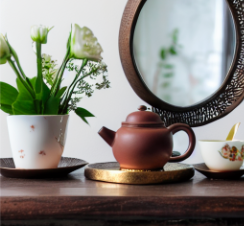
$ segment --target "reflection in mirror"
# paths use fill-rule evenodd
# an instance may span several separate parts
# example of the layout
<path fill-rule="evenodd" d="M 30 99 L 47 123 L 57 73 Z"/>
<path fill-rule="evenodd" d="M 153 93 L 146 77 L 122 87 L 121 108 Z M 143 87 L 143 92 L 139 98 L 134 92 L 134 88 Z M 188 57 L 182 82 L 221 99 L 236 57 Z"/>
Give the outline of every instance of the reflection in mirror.
<path fill-rule="evenodd" d="M 228 6 L 225 0 L 147 0 L 141 11 L 135 28 L 133 40 L 133 52 L 136 65 L 144 81 L 150 90 L 157 96 L 164 101 L 177 106 L 190 106 L 205 99 L 214 93 L 221 85 L 227 74 L 233 60 L 235 49 L 235 31 L 233 19 Z"/>

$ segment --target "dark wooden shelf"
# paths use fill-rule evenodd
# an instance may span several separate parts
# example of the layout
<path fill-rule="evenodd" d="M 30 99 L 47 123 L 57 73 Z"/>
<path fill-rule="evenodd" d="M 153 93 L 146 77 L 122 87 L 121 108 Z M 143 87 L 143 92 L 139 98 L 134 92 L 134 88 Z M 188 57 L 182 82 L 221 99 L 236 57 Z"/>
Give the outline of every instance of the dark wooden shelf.
<path fill-rule="evenodd" d="M 65 178 L 53 179 L 15 179 L 0 177 L 1 185 L 1 219 L 7 222 L 10 220 L 45 220 L 51 219 L 60 220 L 68 219 L 73 220 L 85 220 L 89 219 L 98 220 L 124 220 L 183 219 L 200 219 L 213 218 L 217 219 L 228 218 L 244 218 L 244 178 L 232 181 L 210 180 L 197 172 L 192 180 L 186 182 L 173 184 L 139 186 L 115 184 L 91 181 L 85 178 L 82 170 L 77 170 Z"/>

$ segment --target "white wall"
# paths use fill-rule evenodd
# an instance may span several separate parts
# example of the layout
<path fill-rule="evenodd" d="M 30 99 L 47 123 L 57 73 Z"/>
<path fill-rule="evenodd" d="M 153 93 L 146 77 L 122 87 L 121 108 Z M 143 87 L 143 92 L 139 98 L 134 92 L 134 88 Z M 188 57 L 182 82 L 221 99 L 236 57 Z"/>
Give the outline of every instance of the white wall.
<path fill-rule="evenodd" d="M 127 81 L 121 66 L 118 49 L 118 36 L 121 17 L 127 0 L 71 0 L 67 1 L 63 0 L 43 0 L 39 1 L 27 0 L 0 0 L 0 30 L 3 34 L 7 33 L 10 42 L 17 52 L 24 70 L 29 77 L 33 77 L 36 73 L 35 58 L 31 48 L 31 40 L 29 34 L 30 26 L 34 24 L 42 24 L 55 27 L 50 33 L 48 39 L 48 43 L 44 48 L 44 52 L 53 55 L 60 63 L 65 53 L 65 46 L 71 22 L 75 22 L 82 26 L 86 25 L 91 28 L 101 44 L 104 50 L 104 60 L 108 65 L 109 73 L 109 77 L 112 87 L 111 89 L 95 92 L 94 96 L 89 99 L 85 98 L 80 102 L 80 106 L 86 108 L 96 115 L 96 118 L 89 119 L 90 127 L 83 123 L 76 115 L 71 114 L 69 125 L 69 131 L 64 156 L 81 158 L 91 162 L 114 161 L 111 149 L 99 136 L 97 132 L 103 125 L 114 130 L 118 129 L 122 121 L 126 118 L 127 114 L 136 110 L 138 106 L 144 103 L 135 94 Z M 196 133 L 197 139 L 224 139 L 227 135 L 228 131 L 233 124 L 243 119 L 244 106 L 243 104 L 232 113 L 223 119 L 205 126 L 194 129 Z M 10 157 L 11 155 L 6 120 L 7 114 L 0 112 L 0 143 L 1 157 Z M 0 65 L 0 80 L 15 85 L 15 75 L 8 65 Z M 197 147 L 195 153 L 187 162 L 201 162 L 201 156 Z M 236 138 L 243 139 L 244 133 L 244 125 L 242 125 Z"/>

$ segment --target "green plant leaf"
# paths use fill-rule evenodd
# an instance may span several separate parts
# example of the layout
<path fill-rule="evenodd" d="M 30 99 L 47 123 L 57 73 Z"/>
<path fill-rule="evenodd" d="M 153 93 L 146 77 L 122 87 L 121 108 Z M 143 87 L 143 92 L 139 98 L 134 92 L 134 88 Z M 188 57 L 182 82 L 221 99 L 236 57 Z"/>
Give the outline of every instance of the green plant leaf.
<path fill-rule="evenodd" d="M 0 82 L 0 104 L 10 105 L 11 106 L 12 104 L 16 99 L 18 95 L 18 91 L 12 86 L 6 83 L 2 82 Z"/>
<path fill-rule="evenodd" d="M 170 83 L 166 82 L 165 81 L 162 85 L 163 88 L 166 88 L 170 86 Z"/>
<path fill-rule="evenodd" d="M 43 93 L 42 100 L 45 104 L 46 102 L 49 98 L 50 96 L 50 92 L 51 92 L 47 85 L 42 81 L 43 83 Z"/>
<path fill-rule="evenodd" d="M 160 53 L 160 55 L 161 59 L 165 60 L 167 55 L 167 52 L 165 48 L 163 48 Z"/>
<path fill-rule="evenodd" d="M 163 66 L 164 68 L 169 69 L 173 69 L 174 67 L 174 65 L 167 64 Z"/>
<path fill-rule="evenodd" d="M 175 29 L 172 34 L 172 39 L 174 44 L 177 44 L 178 40 L 179 30 L 177 29 Z"/>
<path fill-rule="evenodd" d="M 35 105 L 38 113 L 40 114 L 44 114 L 45 110 L 45 105 L 48 100 L 50 96 L 50 92 L 51 92 L 47 85 L 42 81 L 43 85 L 42 83 L 42 88 L 43 88 L 42 92 L 37 94 L 36 95 Z M 33 77 L 30 81 L 33 87 L 37 87 L 36 86 L 37 77 Z"/>
<path fill-rule="evenodd" d="M 29 92 L 26 88 L 22 83 L 18 77 L 16 80 L 17 87 L 19 92 L 19 95 L 21 95 L 21 99 L 24 100 L 33 100 L 33 98 Z"/>
<path fill-rule="evenodd" d="M 16 100 L 12 105 L 12 110 L 14 115 L 35 115 L 39 113 L 36 110 L 36 108 L 35 101 L 31 95 L 19 79 L 17 77 L 16 81 L 19 92 L 19 94 Z M 30 79 L 29 81 L 33 86 L 32 82 L 32 79 Z"/>
<path fill-rule="evenodd" d="M 6 113 L 13 115 L 11 114 L 13 114 L 12 107 L 11 105 L 1 104 L 0 105 L 0 109 Z"/>
<path fill-rule="evenodd" d="M 170 78 L 174 76 L 174 74 L 172 73 L 167 73 L 163 74 L 163 77 L 168 78 Z"/>
<path fill-rule="evenodd" d="M 177 52 L 174 46 L 172 46 L 169 48 L 169 52 L 173 55 L 177 55 Z"/>
<path fill-rule="evenodd" d="M 33 91 L 34 89 L 34 87 L 31 82 L 31 78 L 30 80 L 27 76 L 26 79 L 26 80 L 29 85 L 30 86 Z"/>
<path fill-rule="evenodd" d="M 23 100 L 20 95 L 17 99 L 12 105 L 13 114 L 16 115 L 35 115 L 37 114 L 35 106 L 34 100 Z"/>
<path fill-rule="evenodd" d="M 50 97 L 47 101 L 45 105 L 44 112 L 45 115 L 57 115 L 59 111 L 60 102 L 60 98 L 54 97 Z"/>
<path fill-rule="evenodd" d="M 75 111 L 75 112 L 85 123 L 89 124 L 87 120 L 85 119 L 88 117 L 95 117 L 94 115 L 85 109 L 83 108 L 78 107 Z"/>
<path fill-rule="evenodd" d="M 29 79 L 30 83 L 31 83 L 32 87 L 35 87 L 36 77 L 32 77 L 34 78 Z"/>
<path fill-rule="evenodd" d="M 42 100 L 43 103 L 47 103 L 45 102 L 49 99 L 50 95 L 50 91 L 51 92 L 47 85 L 43 82 L 45 81 L 41 81 L 42 83 L 42 92 L 36 94 L 36 99 L 41 100 Z M 35 83 L 37 83 L 38 80 L 35 78 L 36 79 Z"/>
<path fill-rule="evenodd" d="M 50 92 L 51 92 L 47 85 L 42 81 L 43 83 L 42 87 L 43 89 L 41 99 L 41 113 L 44 114 L 45 112 L 45 105 L 50 97 Z"/>
<path fill-rule="evenodd" d="M 65 91 L 67 87 L 62 87 L 58 92 L 56 96 L 57 98 L 61 98 Z"/>

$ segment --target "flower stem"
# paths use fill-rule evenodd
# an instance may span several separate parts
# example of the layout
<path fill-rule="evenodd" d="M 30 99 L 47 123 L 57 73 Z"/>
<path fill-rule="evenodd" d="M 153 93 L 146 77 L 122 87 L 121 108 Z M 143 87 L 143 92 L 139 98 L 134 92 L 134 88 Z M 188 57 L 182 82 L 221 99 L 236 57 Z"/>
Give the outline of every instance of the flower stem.
<path fill-rule="evenodd" d="M 72 87 L 70 92 L 69 93 L 68 97 L 66 99 L 64 104 L 63 104 L 61 112 L 64 113 L 66 112 L 63 110 L 67 109 L 68 105 L 69 102 L 72 96 L 74 90 L 78 82 L 79 82 L 89 76 L 93 73 L 93 70 L 91 71 L 87 74 L 78 79 L 73 85 L 73 87 Z"/>
<path fill-rule="evenodd" d="M 10 50 L 11 54 L 15 61 L 17 65 L 19 74 L 21 75 L 19 76 L 23 76 L 22 77 L 28 84 L 31 90 L 33 90 L 34 93 L 34 91 L 32 85 L 29 80 L 26 76 L 20 64 L 18 56 L 16 52 L 13 48 L 8 41 L 7 36 L 6 38 L 6 42 Z"/>
<path fill-rule="evenodd" d="M 37 94 L 42 93 L 43 87 L 43 82 L 42 69 L 42 65 L 41 48 L 41 44 L 40 42 L 36 42 L 36 47 L 37 63 L 37 78 L 35 88 Z"/>
<path fill-rule="evenodd" d="M 69 86 L 67 91 L 66 92 L 64 99 L 63 97 L 63 103 L 65 101 L 71 88 L 76 81 L 77 79 L 80 75 L 83 69 L 87 64 L 88 60 L 86 59 L 84 59 L 80 68 L 73 81 L 70 86 Z"/>
<path fill-rule="evenodd" d="M 63 101 L 63 103 L 61 107 L 62 111 L 61 109 L 62 113 L 65 109 L 65 105 L 66 107 L 70 99 L 69 96 L 70 90 L 72 87 L 71 96 L 72 94 L 74 89 L 77 83 L 76 82 L 80 75 L 83 69 L 87 64 L 88 60 L 86 59 L 84 59 L 80 68 L 73 81 L 70 86 L 69 86 L 64 98 L 63 99 L 62 103 Z M 72 89 L 73 84 L 74 86 Z"/>
<path fill-rule="evenodd" d="M 34 100 L 35 96 L 35 93 L 33 91 L 22 77 L 17 68 L 14 62 L 14 61 L 9 58 L 8 61 L 10 65 L 16 74 L 19 79 L 25 87 L 29 93 L 30 93 Z"/>
<path fill-rule="evenodd" d="M 60 68 L 59 68 L 57 73 L 56 76 L 54 83 L 51 90 L 51 96 L 55 96 L 57 93 L 59 89 L 62 79 L 63 75 L 66 65 L 70 58 L 69 56 L 70 50 L 69 52 L 69 48 L 66 53 L 65 57 Z"/>

